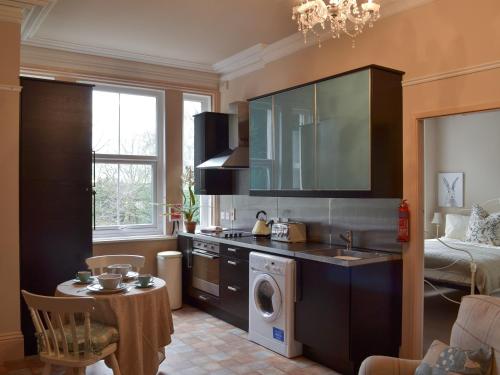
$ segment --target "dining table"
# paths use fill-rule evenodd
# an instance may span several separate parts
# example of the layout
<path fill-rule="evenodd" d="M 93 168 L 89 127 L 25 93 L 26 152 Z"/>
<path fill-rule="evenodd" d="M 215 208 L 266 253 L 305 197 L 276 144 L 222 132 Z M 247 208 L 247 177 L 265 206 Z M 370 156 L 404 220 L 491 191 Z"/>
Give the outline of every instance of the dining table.
<path fill-rule="evenodd" d="M 92 292 L 84 285 L 73 280 L 67 281 L 57 285 L 56 296 L 79 297 L 94 297 L 96 301 L 94 310 L 91 315 L 91 319 L 118 328 L 120 338 L 116 354 L 122 375 L 152 375 L 157 374 L 160 363 L 165 359 L 165 346 L 171 343 L 171 336 L 174 330 L 168 292 L 165 281 L 159 278 L 153 278 L 151 288 L 140 288 L 134 282 L 130 282 L 125 290 L 118 293 L 106 294 Z"/>

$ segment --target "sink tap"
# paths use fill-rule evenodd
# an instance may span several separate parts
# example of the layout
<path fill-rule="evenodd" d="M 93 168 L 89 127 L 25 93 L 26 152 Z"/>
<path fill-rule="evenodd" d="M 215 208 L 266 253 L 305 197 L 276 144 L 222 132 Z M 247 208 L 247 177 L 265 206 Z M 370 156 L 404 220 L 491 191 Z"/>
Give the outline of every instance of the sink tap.
<path fill-rule="evenodd" d="M 353 231 L 351 230 L 349 230 L 342 234 L 339 235 L 340 239 L 341 239 L 346 242 L 346 249 L 347 251 L 351 251 L 352 250 L 353 236 Z"/>

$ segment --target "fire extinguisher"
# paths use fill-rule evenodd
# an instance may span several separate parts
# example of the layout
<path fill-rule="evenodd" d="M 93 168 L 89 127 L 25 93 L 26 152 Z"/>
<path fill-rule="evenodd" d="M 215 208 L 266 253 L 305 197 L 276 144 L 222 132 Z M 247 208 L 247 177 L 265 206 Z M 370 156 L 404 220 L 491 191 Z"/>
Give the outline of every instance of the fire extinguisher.
<path fill-rule="evenodd" d="M 397 240 L 400 242 L 409 242 L 409 207 L 406 200 L 403 200 L 400 205 L 399 208 L 399 219 L 398 232 L 398 236 Z"/>

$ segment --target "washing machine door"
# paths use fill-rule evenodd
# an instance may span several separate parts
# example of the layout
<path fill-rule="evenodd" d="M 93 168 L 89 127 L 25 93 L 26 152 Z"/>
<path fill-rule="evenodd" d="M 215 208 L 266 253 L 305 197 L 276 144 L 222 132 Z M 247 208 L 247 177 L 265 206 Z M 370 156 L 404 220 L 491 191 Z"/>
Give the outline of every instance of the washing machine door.
<path fill-rule="evenodd" d="M 278 285 L 272 276 L 268 274 L 259 274 L 255 279 L 253 285 L 253 293 L 254 305 L 260 317 L 269 322 L 276 320 L 279 316 L 281 310 L 282 298 L 281 292 Z"/>

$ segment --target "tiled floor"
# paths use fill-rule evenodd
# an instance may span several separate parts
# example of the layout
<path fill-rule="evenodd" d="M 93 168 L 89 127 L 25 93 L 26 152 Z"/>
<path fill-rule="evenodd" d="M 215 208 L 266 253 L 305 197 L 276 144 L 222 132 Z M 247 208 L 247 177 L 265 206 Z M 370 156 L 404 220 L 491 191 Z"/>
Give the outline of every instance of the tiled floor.
<path fill-rule="evenodd" d="M 158 375 L 229 375 L 236 374 L 259 375 L 277 375 L 282 374 L 299 375 L 336 374 L 335 372 L 319 365 L 305 358 L 288 359 L 247 340 L 245 332 L 237 328 L 192 307 L 186 307 L 174 312 L 174 320 L 175 332 L 172 343 L 166 348 L 166 359 L 161 365 Z M 32 361 L 23 369 L 18 365 L 9 369 L 9 375 L 23 375 L 40 374 L 40 370 L 36 361 Z M 102 362 L 87 369 L 87 375 L 107 375 L 113 373 Z"/>

